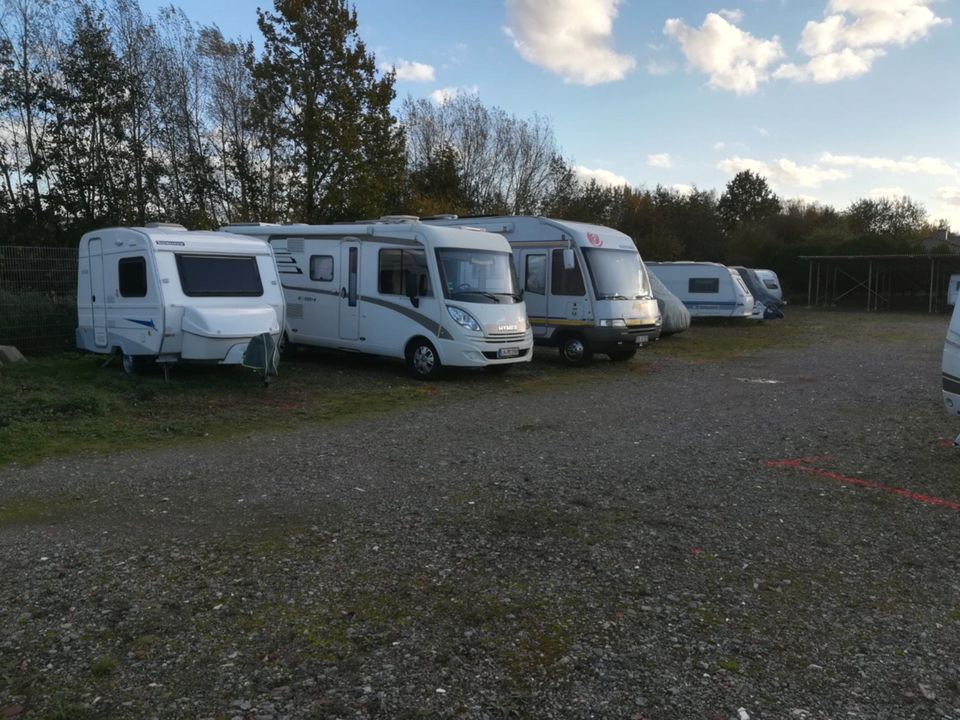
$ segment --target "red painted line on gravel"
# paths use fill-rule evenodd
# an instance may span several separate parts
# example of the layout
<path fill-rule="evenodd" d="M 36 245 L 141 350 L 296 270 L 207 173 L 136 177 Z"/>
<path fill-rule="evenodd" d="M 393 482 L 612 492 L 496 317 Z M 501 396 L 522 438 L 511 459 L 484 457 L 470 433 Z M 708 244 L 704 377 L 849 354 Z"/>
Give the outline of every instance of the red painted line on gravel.
<path fill-rule="evenodd" d="M 813 458 L 801 458 L 790 460 L 766 461 L 765 468 L 786 468 L 847 484 L 858 486 L 890 493 L 932 506 L 946 508 L 960 513 L 960 502 L 953 501 L 871 481 L 860 478 L 850 477 L 812 465 L 812 462 L 830 460 L 829 456 Z"/>

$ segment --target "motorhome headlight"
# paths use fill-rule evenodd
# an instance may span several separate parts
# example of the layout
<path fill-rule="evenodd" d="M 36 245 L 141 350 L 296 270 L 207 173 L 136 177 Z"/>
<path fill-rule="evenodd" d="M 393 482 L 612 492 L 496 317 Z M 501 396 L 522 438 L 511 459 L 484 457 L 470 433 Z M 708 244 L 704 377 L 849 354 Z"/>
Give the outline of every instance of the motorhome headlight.
<path fill-rule="evenodd" d="M 448 306 L 448 312 L 452 319 L 461 326 L 471 331 L 480 332 L 482 331 L 480 326 L 476 319 L 468 313 L 459 308 L 452 306 Z"/>
<path fill-rule="evenodd" d="M 626 323 L 625 320 L 621 318 L 615 319 L 602 319 L 598 320 L 598 327 L 626 327 Z"/>

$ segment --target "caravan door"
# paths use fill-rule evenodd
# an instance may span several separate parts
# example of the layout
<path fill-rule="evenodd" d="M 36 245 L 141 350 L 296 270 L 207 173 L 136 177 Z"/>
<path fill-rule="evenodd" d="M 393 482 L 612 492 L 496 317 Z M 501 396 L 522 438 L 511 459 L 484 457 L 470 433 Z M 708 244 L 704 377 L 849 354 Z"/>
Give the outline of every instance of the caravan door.
<path fill-rule="evenodd" d="M 523 279 L 524 287 L 524 298 L 534 337 L 544 337 L 547 333 L 548 322 L 547 317 L 547 250 L 522 251 L 522 265 L 520 273 Z M 515 249 L 515 253 L 521 254 L 520 249 Z"/>
<path fill-rule="evenodd" d="M 93 322 L 95 345 L 99 347 L 106 347 L 107 343 L 106 316 L 106 298 L 104 286 L 104 271 L 102 249 L 102 241 L 98 238 L 89 240 L 88 249 L 90 274 L 91 306 Z"/>
<path fill-rule="evenodd" d="M 359 336 L 359 242 L 354 240 L 346 240 L 341 243 L 341 280 L 339 320 L 339 333 L 341 339 L 350 340 L 356 340 Z"/>

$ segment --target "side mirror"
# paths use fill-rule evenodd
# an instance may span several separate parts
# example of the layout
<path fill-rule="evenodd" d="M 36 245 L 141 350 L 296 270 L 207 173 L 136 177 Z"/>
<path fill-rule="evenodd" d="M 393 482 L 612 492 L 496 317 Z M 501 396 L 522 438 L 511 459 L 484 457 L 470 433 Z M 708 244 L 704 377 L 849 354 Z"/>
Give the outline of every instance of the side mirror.
<path fill-rule="evenodd" d="M 567 248 L 563 250 L 563 265 L 565 270 L 573 270 L 576 266 L 575 257 L 574 252 L 572 248 Z"/>

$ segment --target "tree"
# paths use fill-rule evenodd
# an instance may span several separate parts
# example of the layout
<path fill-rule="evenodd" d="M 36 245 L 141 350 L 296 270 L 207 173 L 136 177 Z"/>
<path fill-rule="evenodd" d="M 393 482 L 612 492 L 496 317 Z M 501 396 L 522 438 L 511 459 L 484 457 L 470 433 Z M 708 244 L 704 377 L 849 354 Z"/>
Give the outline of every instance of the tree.
<path fill-rule="evenodd" d="M 62 83 L 56 95 L 56 120 L 53 126 L 49 158 L 56 172 L 56 181 L 49 193 L 51 202 L 63 218 L 77 223 L 73 230 L 81 232 L 101 226 L 121 224 L 128 216 L 131 181 L 122 120 L 126 114 L 127 78 L 122 65 L 113 49 L 103 15 L 88 5 L 82 5 L 74 23 L 74 31 L 60 64 Z"/>
<path fill-rule="evenodd" d="M 779 199 L 762 176 L 747 170 L 738 173 L 728 184 L 718 203 L 718 209 L 725 231 L 730 233 L 741 223 L 761 223 L 780 212 L 781 204 Z"/>
<path fill-rule="evenodd" d="M 470 213 L 470 199 L 466 193 L 462 170 L 456 150 L 449 146 L 439 146 L 424 165 L 412 168 L 410 172 L 411 200 L 412 213 L 423 216 L 448 213 L 463 215 Z"/>
<path fill-rule="evenodd" d="M 844 214 L 854 234 L 874 242 L 883 241 L 898 245 L 907 245 L 918 242 L 931 232 L 932 228 L 927 221 L 927 214 L 923 205 L 906 197 L 895 198 L 861 199 L 853 203 Z"/>
<path fill-rule="evenodd" d="M 381 214 L 396 198 L 404 172 L 403 134 L 388 106 L 394 97 L 394 74 L 377 75 L 374 58 L 357 35 L 357 13 L 343 0 L 275 0 L 275 13 L 258 11 L 258 24 L 265 39 L 262 57 L 254 66 L 260 122 L 276 142 L 271 160 L 283 165 L 270 171 L 284 173 L 288 195 L 286 214 L 299 221 L 315 223 L 350 217 Z"/>
<path fill-rule="evenodd" d="M 553 193 L 554 183 L 562 178 L 560 153 L 549 121 L 538 116 L 525 120 L 510 115 L 501 109 L 485 107 L 476 95 L 459 95 L 437 104 L 427 99 L 406 99 L 400 114 L 406 131 L 408 161 L 411 167 L 423 167 L 442 148 L 454 148 L 460 165 L 464 187 L 473 212 L 484 214 L 529 214 L 541 212 Z"/>

